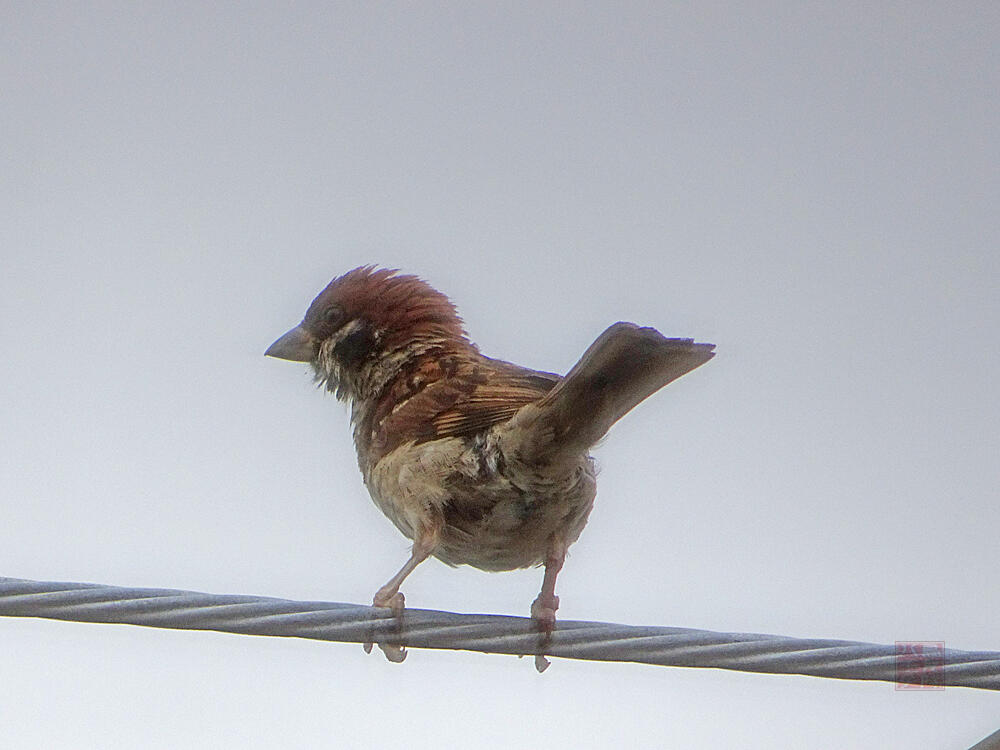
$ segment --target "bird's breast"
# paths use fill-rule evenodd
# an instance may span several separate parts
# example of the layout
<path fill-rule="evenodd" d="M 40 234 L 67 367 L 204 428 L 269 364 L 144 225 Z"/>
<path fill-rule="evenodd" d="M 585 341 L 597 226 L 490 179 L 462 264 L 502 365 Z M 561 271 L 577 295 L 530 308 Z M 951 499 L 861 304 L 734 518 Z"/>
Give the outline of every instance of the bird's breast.
<path fill-rule="evenodd" d="M 581 456 L 578 465 L 554 478 L 512 463 L 502 451 L 493 429 L 468 438 L 450 438 L 401 445 L 378 460 L 365 474 L 366 484 L 375 503 L 403 534 L 412 539 L 420 527 L 443 522 L 442 538 L 434 556 L 451 565 L 467 564 L 486 570 L 508 570 L 543 563 L 551 535 L 558 533 L 570 544 L 582 533 L 596 493 L 595 468 L 589 456 Z"/>

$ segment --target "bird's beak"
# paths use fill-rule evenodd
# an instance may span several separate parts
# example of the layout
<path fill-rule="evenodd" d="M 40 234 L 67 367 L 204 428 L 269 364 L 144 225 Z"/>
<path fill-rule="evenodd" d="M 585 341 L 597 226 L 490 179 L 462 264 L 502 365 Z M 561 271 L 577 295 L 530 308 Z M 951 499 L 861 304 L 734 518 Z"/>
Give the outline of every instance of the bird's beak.
<path fill-rule="evenodd" d="M 265 355 L 290 361 L 309 362 L 315 357 L 316 349 L 313 338 L 302 326 L 297 326 L 280 337 L 266 350 Z"/>

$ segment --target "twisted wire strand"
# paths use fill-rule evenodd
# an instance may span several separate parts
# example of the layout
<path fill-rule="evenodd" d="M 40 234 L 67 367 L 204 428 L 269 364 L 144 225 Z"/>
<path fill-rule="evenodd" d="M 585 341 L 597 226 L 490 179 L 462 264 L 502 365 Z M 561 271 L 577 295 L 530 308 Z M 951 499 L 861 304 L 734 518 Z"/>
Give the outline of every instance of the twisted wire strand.
<path fill-rule="evenodd" d="M 390 610 L 352 604 L 310 601 L 304 602 L 245 595 L 220 595 L 169 589 L 129 588 L 86 583 L 43 582 L 0 577 L 0 616 L 33 617 L 84 622 L 128 624 L 162 628 L 218 631 L 238 634 L 293 637 L 332 641 L 520 655 L 545 655 L 565 658 L 804 675 L 830 678 L 897 682 L 904 677 L 896 646 L 827 639 L 804 639 L 752 633 L 725 633 L 676 627 L 636 626 L 580 621 L 560 621 L 549 638 L 543 638 L 528 617 L 473 615 L 407 608 L 401 618 L 395 618 Z M 933 685 L 1000 690 L 1000 652 L 944 650 L 936 662 Z M 922 677 L 917 670 L 910 677 Z"/>

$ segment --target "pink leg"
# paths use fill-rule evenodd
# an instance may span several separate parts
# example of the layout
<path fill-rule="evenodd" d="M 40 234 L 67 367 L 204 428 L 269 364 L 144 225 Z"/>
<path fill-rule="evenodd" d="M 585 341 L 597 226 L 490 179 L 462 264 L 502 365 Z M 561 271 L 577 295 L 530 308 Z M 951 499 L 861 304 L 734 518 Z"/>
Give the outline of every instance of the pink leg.
<path fill-rule="evenodd" d="M 555 595 L 555 585 L 557 576 L 563 566 L 565 560 L 567 547 L 561 537 L 553 536 L 550 541 L 545 563 L 545 570 L 541 590 L 531 607 L 531 616 L 536 622 L 543 635 L 542 646 L 546 646 L 556 623 L 556 612 L 559 606 L 559 597 Z M 536 654 L 535 663 L 537 671 L 542 672 L 549 666 L 549 662 L 543 654 Z"/>
<path fill-rule="evenodd" d="M 555 614 L 559 606 L 559 598 L 555 594 L 555 585 L 557 576 L 564 564 L 566 553 L 566 545 L 560 538 L 554 537 L 551 540 L 545 563 L 545 570 L 541 590 L 531 607 L 531 617 L 535 619 L 542 630 L 550 633 L 553 629 L 556 621 Z"/>
<path fill-rule="evenodd" d="M 438 543 L 440 535 L 440 527 L 421 529 L 412 547 L 410 557 L 398 572 L 376 592 L 373 598 L 373 606 L 391 608 L 396 617 L 401 617 L 405 606 L 405 597 L 398 589 L 407 576 L 422 562 L 432 554 Z M 402 662 L 407 653 L 403 647 L 385 644 L 378 644 L 390 662 Z M 366 652 L 371 652 L 372 643 L 365 643 L 364 647 Z"/>
<path fill-rule="evenodd" d="M 413 544 L 410 557 L 398 572 L 384 585 L 376 592 L 373 598 L 373 606 L 391 608 L 398 617 L 401 613 L 405 605 L 405 597 L 398 589 L 405 579 L 418 565 L 429 557 L 436 545 L 436 538 L 432 541 L 426 538 L 421 538 Z"/>

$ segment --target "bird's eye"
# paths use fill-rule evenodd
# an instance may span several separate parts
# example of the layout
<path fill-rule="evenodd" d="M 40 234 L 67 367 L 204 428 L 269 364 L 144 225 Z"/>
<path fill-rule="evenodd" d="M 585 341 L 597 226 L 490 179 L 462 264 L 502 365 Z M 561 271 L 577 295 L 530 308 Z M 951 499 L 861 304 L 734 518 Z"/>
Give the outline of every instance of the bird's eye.
<path fill-rule="evenodd" d="M 338 305 L 333 305 L 325 309 L 322 315 L 323 322 L 327 324 L 336 324 L 340 322 L 344 315 L 343 309 Z"/>

